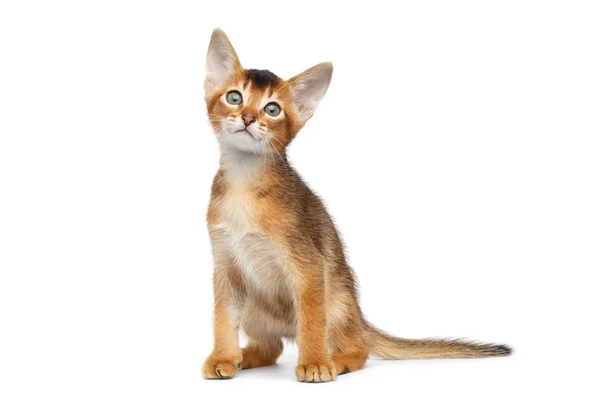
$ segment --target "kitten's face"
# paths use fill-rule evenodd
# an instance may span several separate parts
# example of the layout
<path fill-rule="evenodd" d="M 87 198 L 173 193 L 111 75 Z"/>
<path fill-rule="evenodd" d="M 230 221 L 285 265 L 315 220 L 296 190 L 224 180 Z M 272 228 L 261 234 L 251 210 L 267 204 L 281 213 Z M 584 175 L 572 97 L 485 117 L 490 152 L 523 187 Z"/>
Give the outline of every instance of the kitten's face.
<path fill-rule="evenodd" d="M 264 70 L 248 70 L 240 69 L 231 74 L 223 84 L 208 93 L 206 98 L 210 122 L 222 146 L 249 152 L 266 154 L 270 150 L 282 151 L 291 141 L 301 126 L 297 110 L 292 98 L 289 85 L 271 72 Z"/>
<path fill-rule="evenodd" d="M 312 116 L 316 107 L 326 93 L 332 74 L 332 63 L 319 64 L 286 81 L 268 71 L 242 68 L 236 53 L 224 32 L 215 28 L 208 50 L 205 83 L 206 97 L 209 119 L 224 151 L 232 149 L 257 154 L 267 154 L 273 151 L 282 152 L 289 144 L 308 119 Z"/>

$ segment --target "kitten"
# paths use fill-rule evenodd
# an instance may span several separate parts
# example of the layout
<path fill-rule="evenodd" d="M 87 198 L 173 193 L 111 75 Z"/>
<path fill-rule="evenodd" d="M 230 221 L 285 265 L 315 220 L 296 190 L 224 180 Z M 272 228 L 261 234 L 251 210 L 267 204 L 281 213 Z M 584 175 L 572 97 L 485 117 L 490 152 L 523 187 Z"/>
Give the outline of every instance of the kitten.
<path fill-rule="evenodd" d="M 224 32 L 215 28 L 208 50 L 205 81 L 206 101 L 210 121 L 220 144 L 220 167 L 214 179 L 207 219 L 214 259 L 214 350 L 203 365 L 203 377 L 210 379 L 232 378 L 238 370 L 273 365 L 283 351 L 283 337 L 298 340 L 299 360 L 295 371 L 297 379 L 304 382 L 323 382 L 335 380 L 337 375 L 361 369 L 369 354 L 388 359 L 467 358 L 508 355 L 512 351 L 507 346 L 450 340 L 411 340 L 392 337 L 375 328 L 364 319 L 358 304 L 354 276 L 346 261 L 341 240 L 332 221 L 320 199 L 309 189 L 287 161 L 286 148 L 309 119 L 327 91 L 333 71 L 331 62 L 319 64 L 286 81 L 266 70 L 244 69 Z M 247 347 L 239 349 L 238 332 L 241 327 L 249 339 Z"/>

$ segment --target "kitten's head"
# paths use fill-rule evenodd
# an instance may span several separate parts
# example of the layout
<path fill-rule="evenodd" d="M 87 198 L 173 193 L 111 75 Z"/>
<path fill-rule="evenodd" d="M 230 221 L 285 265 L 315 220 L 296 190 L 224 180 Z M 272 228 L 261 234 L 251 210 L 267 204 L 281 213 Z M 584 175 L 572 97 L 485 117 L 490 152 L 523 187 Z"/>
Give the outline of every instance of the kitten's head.
<path fill-rule="evenodd" d="M 321 63 L 288 80 L 283 80 L 268 70 L 243 69 L 234 49 L 224 32 L 216 28 L 212 35 L 207 57 L 205 82 L 206 100 L 210 121 L 222 147 L 254 153 L 267 153 L 274 150 L 282 151 L 292 140 L 305 123 L 313 114 L 318 104 L 324 96 L 330 83 L 333 68 L 331 63 Z"/>

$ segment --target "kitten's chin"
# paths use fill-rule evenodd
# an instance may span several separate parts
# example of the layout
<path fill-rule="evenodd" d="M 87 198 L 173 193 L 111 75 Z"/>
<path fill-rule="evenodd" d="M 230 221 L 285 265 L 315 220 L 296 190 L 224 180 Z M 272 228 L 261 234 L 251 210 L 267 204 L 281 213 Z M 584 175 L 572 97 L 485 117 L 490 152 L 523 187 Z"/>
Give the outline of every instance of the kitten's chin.
<path fill-rule="evenodd" d="M 261 153 L 264 151 L 264 147 L 260 139 L 255 139 L 253 135 L 246 131 L 239 131 L 237 132 L 228 132 L 224 135 L 219 138 L 221 145 L 224 149 L 233 150 L 250 153 Z"/>

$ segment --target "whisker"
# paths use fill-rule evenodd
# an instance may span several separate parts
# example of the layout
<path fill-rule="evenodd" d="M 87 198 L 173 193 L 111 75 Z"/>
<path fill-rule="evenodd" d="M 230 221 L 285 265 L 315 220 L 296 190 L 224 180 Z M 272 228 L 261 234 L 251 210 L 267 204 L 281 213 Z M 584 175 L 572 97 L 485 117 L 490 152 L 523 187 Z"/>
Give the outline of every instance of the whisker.
<path fill-rule="evenodd" d="M 286 88 L 295 82 L 287 81 L 286 81 L 282 84 L 277 85 L 275 88 L 275 90 L 280 90 Z"/>
<path fill-rule="evenodd" d="M 286 175 L 289 175 L 289 171 L 286 160 L 282 155 L 280 151 L 278 151 L 274 144 L 269 141 L 271 140 L 267 140 L 267 142 L 272 150 L 273 151 L 269 153 L 276 153 L 279 157 L 286 171 Z M 285 148 L 281 142 L 272 134 L 268 131 L 269 137 L 268 135 L 268 139 L 272 139 L 271 138 L 276 140 Z"/>

